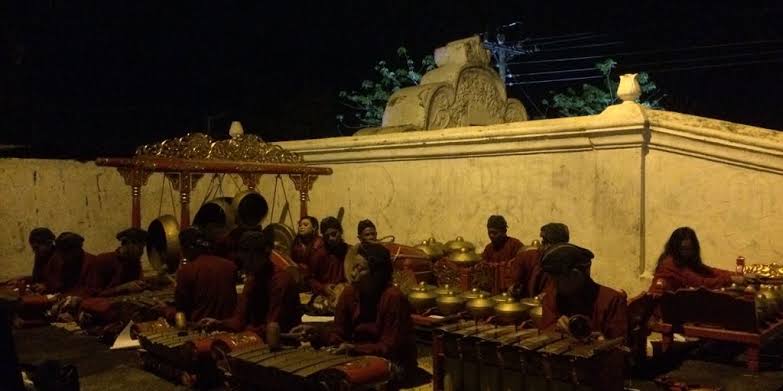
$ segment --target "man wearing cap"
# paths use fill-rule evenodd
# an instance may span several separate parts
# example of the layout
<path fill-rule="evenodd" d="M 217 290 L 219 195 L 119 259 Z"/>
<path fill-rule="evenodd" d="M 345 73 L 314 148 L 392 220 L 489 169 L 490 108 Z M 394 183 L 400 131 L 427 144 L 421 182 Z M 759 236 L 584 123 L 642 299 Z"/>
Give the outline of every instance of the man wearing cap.
<path fill-rule="evenodd" d="M 46 291 L 50 293 L 78 294 L 80 289 L 79 284 L 83 266 L 84 264 L 91 263 L 95 256 L 84 251 L 82 247 L 85 239 L 76 233 L 68 232 L 63 232 L 55 239 L 55 251 L 47 265 L 45 279 Z"/>
<path fill-rule="evenodd" d="M 590 271 L 593 255 L 591 251 L 569 243 L 561 243 L 551 247 L 544 252 L 541 263 L 543 271 L 554 281 L 546 287 L 542 305 L 543 315 L 539 329 L 545 329 L 555 326 L 559 323 L 562 326 L 567 323 L 568 318 L 574 315 L 583 315 L 590 319 L 590 327 L 592 331 L 599 332 L 608 339 L 626 336 L 628 324 L 626 296 L 622 293 L 596 283 L 590 276 Z"/>
<path fill-rule="evenodd" d="M 514 297 L 534 297 L 538 295 L 543 291 L 549 280 L 548 275 L 541 270 L 541 259 L 543 252 L 554 245 L 561 243 L 567 243 L 570 239 L 570 235 L 568 227 L 564 224 L 560 223 L 548 223 L 540 228 L 541 247 L 524 250 L 518 254 L 512 262 L 512 284 L 510 291 Z"/>
<path fill-rule="evenodd" d="M 144 284 L 140 281 L 143 276 L 141 261 L 147 236 L 146 231 L 138 228 L 129 228 L 117 234 L 116 238 L 120 241 L 120 246 L 114 251 L 100 254 L 93 258 L 91 262 L 84 264 L 80 284 L 83 290 L 83 296 L 109 296 L 137 292 L 144 289 Z"/>
<path fill-rule="evenodd" d="M 357 237 L 362 244 L 366 243 L 377 242 L 377 232 L 376 227 L 372 221 L 368 219 L 364 219 L 358 223 L 357 232 Z"/>
<path fill-rule="evenodd" d="M 229 318 L 218 320 L 211 318 L 202 318 L 199 323 L 205 327 L 214 327 L 236 331 L 247 330 L 254 331 L 262 337 L 266 336 L 267 326 L 273 323 L 278 324 L 280 332 L 286 332 L 301 323 L 301 313 L 298 292 L 290 274 L 283 270 L 276 270 L 270 259 L 274 245 L 273 234 L 269 229 L 263 232 L 251 231 L 243 233 L 238 243 L 238 256 L 246 272 L 246 279 L 243 291 L 239 298 L 234 314 Z"/>
<path fill-rule="evenodd" d="M 208 254 L 211 244 L 206 238 L 206 234 L 199 228 L 193 226 L 182 230 L 179 234 L 179 239 L 182 255 L 187 263 L 181 265 L 177 271 L 175 295 L 176 309 L 184 313 L 188 321 L 196 322 L 205 317 L 220 319 L 229 318 L 234 312 L 237 300 L 236 287 L 236 266 L 230 261 L 223 258 Z"/>
<path fill-rule="evenodd" d="M 32 230 L 29 235 L 28 242 L 34 254 L 34 263 L 31 277 L 29 278 L 28 283 L 36 287 L 36 290 L 43 290 L 45 281 L 45 276 L 47 265 L 54 252 L 55 244 L 55 234 L 49 229 L 44 227 L 40 227 Z"/>
<path fill-rule="evenodd" d="M 335 352 L 348 354 L 375 355 L 387 358 L 392 362 L 396 380 L 404 379 L 405 375 L 417 367 L 417 353 L 411 317 L 411 307 L 405 295 L 392 282 L 392 266 L 390 252 L 384 247 L 376 243 L 359 244 L 357 261 L 354 265 L 351 284 L 345 288 L 339 297 L 335 313 L 334 328 L 318 336 L 310 335 L 311 341 L 316 345 L 338 346 Z M 291 332 L 300 333 L 304 336 L 312 332 L 312 327 L 300 326 Z"/>
<path fill-rule="evenodd" d="M 539 327 L 541 329 L 557 329 L 581 338 L 591 333 L 599 333 L 604 339 L 627 338 L 628 324 L 627 303 L 625 294 L 598 284 L 589 276 L 593 255 L 591 251 L 569 243 L 560 243 L 549 247 L 542 256 L 541 267 L 552 279 L 552 283 L 547 285 L 542 302 L 543 315 Z M 595 389 L 623 391 L 624 353 L 620 350 L 613 350 L 602 356 L 592 375 Z"/>
<path fill-rule="evenodd" d="M 507 236 L 508 225 L 504 217 L 499 215 L 491 215 L 487 222 L 487 231 L 490 242 L 485 248 L 482 254 L 482 259 L 487 262 L 494 263 L 500 263 L 507 262 L 513 258 L 524 246 L 522 242 L 515 238 Z"/>

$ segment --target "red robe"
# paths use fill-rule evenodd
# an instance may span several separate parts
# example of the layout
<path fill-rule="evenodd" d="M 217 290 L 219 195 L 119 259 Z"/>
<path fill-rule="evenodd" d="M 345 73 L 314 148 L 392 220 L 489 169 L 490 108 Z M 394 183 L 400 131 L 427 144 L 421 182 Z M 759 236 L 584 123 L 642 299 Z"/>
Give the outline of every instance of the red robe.
<path fill-rule="evenodd" d="M 543 292 L 550 280 L 547 274 L 541 268 L 541 260 L 542 252 L 538 249 L 531 249 L 518 254 L 513 261 L 512 269 L 513 279 L 513 283 L 519 287 L 523 296 L 528 297 L 533 297 Z"/>
<path fill-rule="evenodd" d="M 328 256 L 323 238 L 316 235 L 310 243 L 303 243 L 298 236 L 294 242 L 291 249 L 291 259 L 300 266 L 303 271 L 303 277 L 305 281 L 310 281 L 310 276 L 315 273 L 311 269 L 311 265 L 318 265 L 324 262 L 323 260 Z"/>
<path fill-rule="evenodd" d="M 658 266 L 654 274 L 653 282 L 649 290 L 652 293 L 663 293 L 663 291 L 676 291 L 677 289 L 689 287 L 704 287 L 710 289 L 714 289 L 729 285 L 732 283 L 731 277 L 733 273 L 725 270 L 710 267 L 705 265 L 703 271 L 698 272 L 687 266 L 678 266 L 672 257 L 666 257 Z"/>
<path fill-rule="evenodd" d="M 495 248 L 491 242 L 486 246 L 482 254 L 482 258 L 487 262 L 494 263 L 500 263 L 512 260 L 524 246 L 522 242 L 515 238 L 511 237 L 507 237 L 507 239 L 503 245 L 499 248 Z"/>
<path fill-rule="evenodd" d="M 57 292 L 69 295 L 82 293 L 80 283 L 83 265 L 92 263 L 95 256 L 89 253 L 83 251 L 82 258 L 69 264 L 66 264 L 60 252 L 56 251 L 47 264 L 45 278 L 46 292 L 53 293 Z"/>
<path fill-rule="evenodd" d="M 224 319 L 230 317 L 234 312 L 237 300 L 236 285 L 236 267 L 231 261 L 211 255 L 202 255 L 178 268 L 175 292 L 176 309 L 184 312 L 188 320 L 194 322 L 206 317 L 218 319 Z"/>
<path fill-rule="evenodd" d="M 396 287 L 390 285 L 382 292 L 375 316 L 363 316 L 360 312 L 360 296 L 357 289 L 349 285 L 343 291 L 336 304 L 334 330 L 326 336 L 326 344 L 335 345 L 346 341 L 355 345 L 356 353 L 364 355 L 374 355 L 386 358 L 407 369 L 417 368 L 417 353 L 412 320 L 410 303 L 404 294 Z M 361 323 L 360 318 L 374 318 L 374 321 Z"/>
<path fill-rule="evenodd" d="M 83 291 L 83 295 L 90 296 L 95 296 L 106 290 L 131 281 L 142 279 L 142 271 L 140 259 L 132 262 L 123 262 L 119 257 L 117 251 L 100 254 L 92 258 L 90 262 L 85 263 L 82 269 L 80 284 Z"/>
<path fill-rule="evenodd" d="M 562 315 L 569 316 L 580 314 L 591 318 L 591 330 L 600 332 L 608 339 L 627 336 L 628 328 L 627 299 L 625 294 L 590 281 L 584 293 L 567 302 L 558 300 L 554 284 L 549 284 L 546 289 L 542 304 L 543 314 L 539 328 L 546 329 L 555 326 L 558 320 Z"/>
<path fill-rule="evenodd" d="M 301 323 L 301 314 L 298 292 L 290 274 L 285 271 L 271 270 L 256 277 L 250 277 L 246 280 L 243 291 L 239 298 L 234 314 L 231 318 L 224 320 L 224 326 L 233 331 L 240 331 L 244 329 L 254 332 L 263 338 L 265 334 L 265 328 L 268 323 L 275 322 L 279 324 L 281 332 L 286 332 Z"/>
<path fill-rule="evenodd" d="M 326 294 L 326 286 L 332 284 L 336 284 L 345 282 L 344 263 L 349 246 L 343 242 L 335 249 L 325 247 L 326 251 L 317 251 L 310 257 L 308 267 L 309 273 L 308 284 L 314 293 L 322 295 Z"/>

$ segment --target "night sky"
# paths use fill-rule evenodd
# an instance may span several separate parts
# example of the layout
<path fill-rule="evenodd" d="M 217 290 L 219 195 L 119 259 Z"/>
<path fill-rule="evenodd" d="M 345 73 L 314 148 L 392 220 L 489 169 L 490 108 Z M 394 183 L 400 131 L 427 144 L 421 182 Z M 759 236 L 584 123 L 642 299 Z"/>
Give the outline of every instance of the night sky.
<path fill-rule="evenodd" d="M 577 6 L 550 1 L 410 1 L 300 2 L 276 3 L 258 1 L 34 0 L 5 0 L 0 5 L 0 144 L 20 144 L 28 147 L 2 155 L 91 159 L 99 155 L 131 155 L 135 146 L 206 129 L 211 115 L 213 133 L 223 138 L 231 120 L 241 120 L 246 131 L 261 135 L 267 141 L 340 136 L 335 114 L 345 111 L 337 99 L 338 90 L 356 89 L 379 59 L 393 58 L 398 46 L 406 46 L 417 59 L 446 42 L 489 31 L 493 37 L 498 26 L 521 20 L 521 28 L 507 31 L 509 39 L 531 38 L 533 42 L 552 42 L 546 37 L 593 32 L 591 39 L 539 45 L 539 52 L 516 59 L 511 71 L 527 84 L 511 87 L 508 94 L 523 101 L 532 115 L 550 90 L 559 90 L 591 80 L 550 81 L 591 75 L 573 70 L 590 67 L 602 57 L 612 57 L 620 62 L 619 71 L 648 71 L 666 96 L 662 104 L 671 110 L 783 130 L 779 93 L 783 85 L 783 5 L 767 2 L 744 1 L 733 4 L 754 4 L 753 8 L 703 1 L 580 2 Z"/>

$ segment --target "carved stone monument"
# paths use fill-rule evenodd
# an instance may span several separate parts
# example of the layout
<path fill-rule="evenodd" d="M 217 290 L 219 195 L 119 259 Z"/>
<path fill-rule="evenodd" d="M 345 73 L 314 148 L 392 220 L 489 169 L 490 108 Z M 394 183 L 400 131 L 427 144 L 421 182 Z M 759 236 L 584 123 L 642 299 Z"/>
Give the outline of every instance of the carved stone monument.
<path fill-rule="evenodd" d="M 527 112 L 519 100 L 507 98 L 505 86 L 499 75 L 490 65 L 490 54 L 482 45 L 478 35 L 468 38 L 452 42 L 435 50 L 434 56 L 437 67 L 424 75 L 419 85 L 401 89 L 393 93 L 386 105 L 381 128 L 366 128 L 358 131 L 356 135 L 388 133 L 417 130 L 431 130 L 478 125 L 489 125 L 502 123 L 524 121 L 528 119 Z"/>

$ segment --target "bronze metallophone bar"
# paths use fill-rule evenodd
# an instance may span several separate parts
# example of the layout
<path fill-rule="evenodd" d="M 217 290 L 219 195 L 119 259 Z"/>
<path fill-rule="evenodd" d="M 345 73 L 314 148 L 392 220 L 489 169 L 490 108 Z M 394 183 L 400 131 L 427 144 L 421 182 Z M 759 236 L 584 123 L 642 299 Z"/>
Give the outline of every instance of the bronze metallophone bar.
<path fill-rule="evenodd" d="M 623 353 L 615 348 L 622 344 L 622 338 L 598 341 L 580 342 L 559 333 L 544 332 L 534 329 L 518 329 L 513 326 L 499 326 L 470 322 L 461 322 L 436 329 L 433 344 L 433 380 L 435 390 L 623 390 Z"/>
<path fill-rule="evenodd" d="M 167 329 L 148 333 L 141 332 L 138 336 L 141 347 L 146 351 L 142 356 L 145 368 L 165 378 L 188 385 L 198 383 L 204 385 L 214 385 L 217 380 L 217 370 L 211 358 L 207 360 L 198 360 L 193 353 L 192 345 L 187 343 L 208 336 L 203 333 L 173 329 Z"/>
<path fill-rule="evenodd" d="M 289 347 L 274 351 L 265 346 L 257 346 L 230 353 L 227 358 L 230 375 L 230 383 L 241 389 L 285 390 L 353 390 L 384 389 L 390 377 L 389 362 L 379 357 L 336 355 L 323 350 L 316 350 L 308 347 L 294 348 Z"/>

